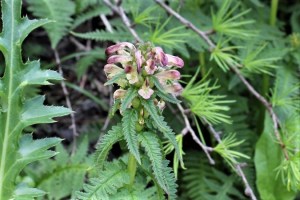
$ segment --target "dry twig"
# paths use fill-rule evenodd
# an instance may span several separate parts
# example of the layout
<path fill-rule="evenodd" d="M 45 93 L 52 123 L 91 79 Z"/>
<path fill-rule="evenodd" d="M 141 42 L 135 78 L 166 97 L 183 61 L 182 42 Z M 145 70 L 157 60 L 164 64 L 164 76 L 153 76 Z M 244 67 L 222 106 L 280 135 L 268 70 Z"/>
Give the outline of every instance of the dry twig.
<path fill-rule="evenodd" d="M 76 123 L 75 116 L 74 112 L 71 112 L 70 117 L 71 115 L 71 121 L 72 125 L 71 126 L 73 134 L 73 139 L 72 154 L 74 154 L 76 150 L 76 137 L 78 136 Z M 61 82 L 61 86 L 65 97 L 66 103 L 68 108 L 73 111 L 71 103 L 69 96 L 69 92 L 63 79 Z M 60 57 L 56 49 L 54 49 L 55 60 L 58 67 L 59 72 L 63 77 L 63 70 L 62 70 Z"/>

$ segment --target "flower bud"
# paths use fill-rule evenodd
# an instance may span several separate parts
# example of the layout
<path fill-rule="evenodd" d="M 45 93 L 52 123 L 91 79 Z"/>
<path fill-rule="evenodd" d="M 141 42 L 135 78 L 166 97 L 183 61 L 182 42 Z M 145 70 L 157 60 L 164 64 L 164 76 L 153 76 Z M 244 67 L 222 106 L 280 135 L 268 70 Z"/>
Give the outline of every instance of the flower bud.
<path fill-rule="evenodd" d="M 131 61 L 132 61 L 132 57 L 127 55 L 113 55 L 109 57 L 107 61 L 108 64 L 119 63 L 127 63 Z"/>
<path fill-rule="evenodd" d="M 124 70 L 116 65 L 112 64 L 106 64 L 104 67 L 104 71 L 109 79 L 116 75 L 117 74 L 123 71 Z"/>
<path fill-rule="evenodd" d="M 176 82 L 171 85 L 165 85 L 164 87 L 167 93 L 170 93 L 176 96 L 180 95 L 181 94 L 183 89 L 181 85 L 178 83 Z"/>
<path fill-rule="evenodd" d="M 135 56 L 137 67 L 138 72 L 140 72 L 141 71 L 142 61 L 143 63 L 141 51 L 139 50 L 135 52 Z"/>
<path fill-rule="evenodd" d="M 135 49 L 135 46 L 132 44 L 128 42 L 122 42 L 111 46 L 106 49 L 105 53 L 108 55 L 109 55 L 118 51 L 123 50 L 124 50 L 125 47 L 128 47 L 130 49 Z"/>
<path fill-rule="evenodd" d="M 149 81 L 146 79 L 141 89 L 138 90 L 138 94 L 144 98 L 145 99 L 149 99 L 154 92 L 149 86 Z"/>
<path fill-rule="evenodd" d="M 163 82 L 167 80 L 179 80 L 180 78 L 180 72 L 176 70 L 164 70 L 166 71 L 162 71 L 154 75 L 159 79 L 159 80 Z"/>
<path fill-rule="evenodd" d="M 125 95 L 127 91 L 123 89 L 118 89 L 114 92 L 113 97 L 115 99 L 122 99 Z"/>
<path fill-rule="evenodd" d="M 166 55 L 168 55 L 164 53 L 161 47 L 155 47 L 154 50 L 156 55 L 155 57 L 157 62 L 163 66 L 166 66 L 168 63 L 168 59 Z"/>
<path fill-rule="evenodd" d="M 171 54 L 166 54 L 166 55 L 168 61 L 167 65 L 170 66 L 175 66 L 181 68 L 184 66 L 184 63 L 182 59 L 176 56 L 170 55 Z"/>
<path fill-rule="evenodd" d="M 150 59 L 146 61 L 145 72 L 146 70 L 147 74 L 155 74 L 153 73 L 157 70 L 157 66 L 155 66 L 155 63 L 153 59 Z"/>

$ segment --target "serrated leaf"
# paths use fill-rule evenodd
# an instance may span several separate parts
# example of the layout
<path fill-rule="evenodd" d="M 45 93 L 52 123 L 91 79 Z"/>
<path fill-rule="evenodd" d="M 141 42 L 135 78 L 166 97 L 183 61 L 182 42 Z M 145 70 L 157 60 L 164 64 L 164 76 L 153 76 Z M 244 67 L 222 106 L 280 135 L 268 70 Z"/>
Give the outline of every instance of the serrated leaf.
<path fill-rule="evenodd" d="M 36 17 L 45 18 L 55 21 L 53 23 L 45 25 L 44 27 L 48 34 L 50 39 L 52 48 L 55 49 L 57 45 L 62 38 L 64 36 L 67 34 L 69 29 L 72 24 L 73 19 L 71 17 L 75 12 L 75 3 L 70 0 L 38 0 L 40 1 L 32 0 L 27 0 L 28 5 L 28 10 L 32 11 L 33 13 Z"/>
<path fill-rule="evenodd" d="M 132 101 L 138 94 L 136 89 L 130 88 L 129 88 L 126 93 L 124 99 L 121 101 L 121 105 L 120 110 L 123 112 L 128 108 Z"/>
<path fill-rule="evenodd" d="M 133 154 L 135 158 L 138 162 L 140 164 L 141 162 L 138 144 L 138 140 L 136 130 L 136 124 L 138 121 L 138 116 L 137 112 L 133 109 L 129 109 L 131 110 L 125 110 L 123 114 L 122 123 L 122 128 L 125 140 L 126 140 L 127 146 L 131 154 L 132 153 Z"/>
<path fill-rule="evenodd" d="M 31 200 L 35 198 L 36 197 L 41 197 L 45 195 L 47 193 L 43 191 L 35 188 L 30 188 L 26 187 L 22 186 L 24 187 L 18 187 L 15 192 L 14 199 L 17 200 Z"/>
<path fill-rule="evenodd" d="M 81 24 L 90 19 L 99 16 L 101 14 L 108 14 L 112 11 L 106 6 L 98 6 L 96 7 L 91 9 L 82 14 L 80 14 L 76 17 L 74 21 L 71 29 L 75 29 L 77 27 Z"/>
<path fill-rule="evenodd" d="M 120 188 L 129 183 L 129 176 L 126 169 L 124 165 L 115 161 L 116 162 L 108 163 L 107 165 L 103 171 L 99 174 L 99 177 L 90 179 L 89 183 L 84 185 L 84 191 L 82 192 L 77 192 L 76 195 L 76 199 L 81 200 L 94 200 L 98 199 L 105 200 L 109 200 L 111 195 L 115 194 L 118 190 Z"/>
<path fill-rule="evenodd" d="M 144 148 L 147 154 L 150 159 L 152 167 L 152 169 L 154 173 L 154 175 L 161 188 L 162 188 L 167 192 L 168 192 L 165 182 L 163 171 L 163 162 L 162 164 L 163 159 L 161 150 L 158 138 L 153 133 L 149 132 L 144 132 L 140 134 L 139 133 L 138 137 L 141 144 Z"/>
<path fill-rule="evenodd" d="M 71 113 L 71 110 L 67 108 L 54 106 L 44 106 L 43 103 L 46 97 L 42 96 L 38 96 L 33 98 L 26 101 L 21 117 L 21 122 L 23 126 L 27 126 L 35 124 L 45 123 L 49 123 L 56 122 L 51 118 L 56 117 L 63 116 Z"/>
<path fill-rule="evenodd" d="M 180 161 L 182 162 L 182 158 L 179 149 L 174 132 L 173 131 L 167 124 L 162 116 L 158 115 L 158 113 L 153 101 L 142 101 L 142 103 L 144 107 L 148 112 L 158 128 L 170 142 L 174 147 L 175 149 L 175 151 Z"/>
<path fill-rule="evenodd" d="M 134 38 L 131 37 L 133 36 L 129 34 L 131 33 L 124 32 L 120 32 L 120 31 L 112 33 L 110 32 L 95 30 L 97 31 L 84 33 L 79 33 L 71 32 L 74 36 L 85 39 L 89 39 L 99 41 L 111 41 L 115 42 L 122 41 L 130 41 Z"/>
<path fill-rule="evenodd" d="M 111 130 L 101 138 L 99 142 L 96 147 L 95 159 L 95 163 L 97 167 L 102 168 L 102 167 L 107 156 L 113 145 L 119 141 L 122 140 L 123 136 L 122 132 L 122 128 L 121 124 L 116 125 L 118 126 L 113 126 Z"/>
<path fill-rule="evenodd" d="M 155 76 L 151 76 L 151 79 L 158 90 L 157 92 L 156 90 L 156 94 L 164 100 L 172 103 L 180 103 L 180 101 L 176 99 L 176 98 L 171 95 L 167 93 L 166 92 L 162 85 L 161 85 L 159 81 Z"/>
<path fill-rule="evenodd" d="M 23 155 L 18 152 L 24 153 L 24 145 L 19 150 L 19 145 L 23 144 L 24 140 L 19 141 L 20 138 L 24 139 L 21 135 L 24 128 L 29 125 L 40 123 L 45 123 L 53 122 L 52 117 L 61 116 L 70 113 L 70 109 L 55 107 L 43 106 L 44 97 L 37 97 L 30 99 L 25 92 L 34 89 L 38 85 L 49 84 L 48 80 L 61 80 L 60 75 L 54 71 L 40 70 L 39 62 L 28 62 L 24 64 L 22 58 L 22 43 L 30 32 L 36 28 L 47 23 L 49 20 L 30 20 L 26 17 L 21 18 L 21 0 L 15 0 L 11 1 L 1 1 L 2 17 L 2 31 L 0 35 L 0 49 L 4 56 L 5 60 L 5 70 L 0 82 L 0 96 L 1 100 L 0 117 L 0 199 L 12 199 L 17 176 L 25 165 L 34 160 L 47 158 L 53 156 L 54 152 L 45 150 L 56 144 L 51 142 L 38 145 L 41 140 L 33 141 L 25 148 L 31 148 L 31 150 L 27 149 Z M 29 86 L 34 85 L 34 87 Z"/>
<path fill-rule="evenodd" d="M 120 72 L 122 73 L 117 74 L 112 78 L 105 83 L 104 86 L 107 86 L 115 83 L 121 78 L 125 78 L 126 76 L 125 72 Z"/>

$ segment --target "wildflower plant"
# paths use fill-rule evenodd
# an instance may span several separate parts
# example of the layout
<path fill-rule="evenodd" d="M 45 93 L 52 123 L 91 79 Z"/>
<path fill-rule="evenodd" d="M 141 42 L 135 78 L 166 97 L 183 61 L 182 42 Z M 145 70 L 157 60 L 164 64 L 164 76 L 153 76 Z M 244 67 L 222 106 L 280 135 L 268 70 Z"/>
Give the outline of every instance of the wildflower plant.
<path fill-rule="evenodd" d="M 182 91 L 182 87 L 178 81 L 180 78 L 180 73 L 176 68 L 182 68 L 184 64 L 183 60 L 178 57 L 164 53 L 162 48 L 154 46 L 150 43 L 139 44 L 135 45 L 127 42 L 122 42 L 106 48 L 106 54 L 108 55 L 107 64 L 103 67 L 108 79 L 105 85 L 116 84 L 119 88 L 113 93 L 115 111 L 119 110 L 122 117 L 122 122 L 111 129 L 100 141 L 96 158 L 96 164 L 98 168 L 102 169 L 106 157 L 113 144 L 122 140 L 126 141 L 129 152 L 128 158 L 126 158 L 127 168 L 119 169 L 120 165 L 115 170 L 124 170 L 122 183 L 120 180 L 112 181 L 113 190 L 103 188 L 105 183 L 98 181 L 91 181 L 90 185 L 86 185 L 83 192 L 78 193 L 78 199 L 93 199 L 105 195 L 111 198 L 115 195 L 119 195 L 121 190 L 125 190 L 132 194 L 139 187 L 124 187 L 127 185 L 134 186 L 137 182 L 136 178 L 140 172 L 139 168 L 146 172 L 155 184 L 156 190 L 153 194 L 159 196 L 154 198 L 163 199 L 161 189 L 173 200 L 176 196 L 176 185 L 174 175 L 171 170 L 167 165 L 161 140 L 158 133 L 160 132 L 173 146 L 180 161 L 182 160 L 175 135 L 173 131 L 164 120 L 162 113 L 165 107 L 166 101 L 173 103 L 179 102 L 176 98 Z M 144 165 L 149 162 L 151 163 L 151 168 L 147 169 L 149 165 Z M 109 170 L 104 167 L 104 171 Z"/>

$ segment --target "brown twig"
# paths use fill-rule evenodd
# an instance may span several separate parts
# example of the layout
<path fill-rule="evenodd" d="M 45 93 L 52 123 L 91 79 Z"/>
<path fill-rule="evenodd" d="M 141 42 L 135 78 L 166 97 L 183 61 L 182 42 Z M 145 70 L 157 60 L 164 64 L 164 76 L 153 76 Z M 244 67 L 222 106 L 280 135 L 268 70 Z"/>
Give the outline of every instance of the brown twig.
<path fill-rule="evenodd" d="M 191 135 L 193 139 L 202 149 L 206 155 L 210 163 L 211 164 L 215 164 L 215 161 L 211 158 L 210 153 L 211 152 L 213 151 L 213 148 L 207 146 L 202 143 L 196 135 L 195 131 L 193 130 L 191 126 L 188 118 L 183 107 L 178 102 L 177 106 L 178 108 L 181 112 L 181 114 L 184 119 L 185 124 L 185 128 L 183 129 L 181 133 L 184 135 L 188 133 L 188 131 Z"/>
<path fill-rule="evenodd" d="M 278 129 L 279 127 L 278 118 L 273 109 L 272 105 L 261 95 L 256 91 L 253 87 L 244 77 L 236 66 L 232 65 L 230 65 L 231 70 L 235 73 L 251 93 L 252 94 L 265 106 L 272 119 L 273 123 L 274 132 L 275 136 L 281 147 L 286 160 L 290 159 L 289 158 L 287 150 L 283 142 Z M 153 0 L 168 12 L 168 13 L 176 18 L 184 25 L 192 30 L 196 33 L 202 38 L 203 38 L 210 47 L 210 50 L 214 49 L 216 45 L 211 40 L 206 33 L 200 30 L 189 21 L 183 17 L 178 13 L 171 8 L 162 1 L 160 0 Z"/>
<path fill-rule="evenodd" d="M 242 164 L 237 162 L 235 158 L 232 158 L 232 159 L 235 163 L 235 165 L 234 165 L 238 175 L 241 177 L 245 187 L 245 194 L 251 198 L 253 200 L 257 200 L 257 198 L 254 193 L 250 185 L 249 184 L 247 179 L 242 169 Z M 220 133 L 216 131 L 212 125 L 204 118 L 202 118 L 202 123 L 206 126 L 208 130 L 214 137 L 218 143 L 222 143 L 220 136 Z"/>
<path fill-rule="evenodd" d="M 121 5 L 121 2 L 120 2 L 115 5 L 111 4 L 112 3 L 108 0 L 104 0 L 103 2 L 113 11 L 118 14 L 121 18 L 123 22 L 133 36 L 137 42 L 142 42 L 142 40 L 138 35 L 134 29 L 133 29 L 130 21 Z"/>
<path fill-rule="evenodd" d="M 73 139 L 72 154 L 74 154 L 76 150 L 76 141 L 77 141 L 76 137 L 78 136 L 76 123 L 75 119 L 75 115 L 74 112 L 71 112 L 70 117 L 71 115 L 71 121 L 72 125 L 71 126 L 73 133 Z M 61 82 L 61 86 L 65 97 L 66 103 L 68 108 L 73 111 L 71 103 L 69 96 L 69 93 L 65 83 L 63 79 Z M 62 70 L 60 57 L 57 50 L 55 48 L 54 50 L 55 60 L 58 67 L 59 72 L 63 77 L 63 70 Z"/>

